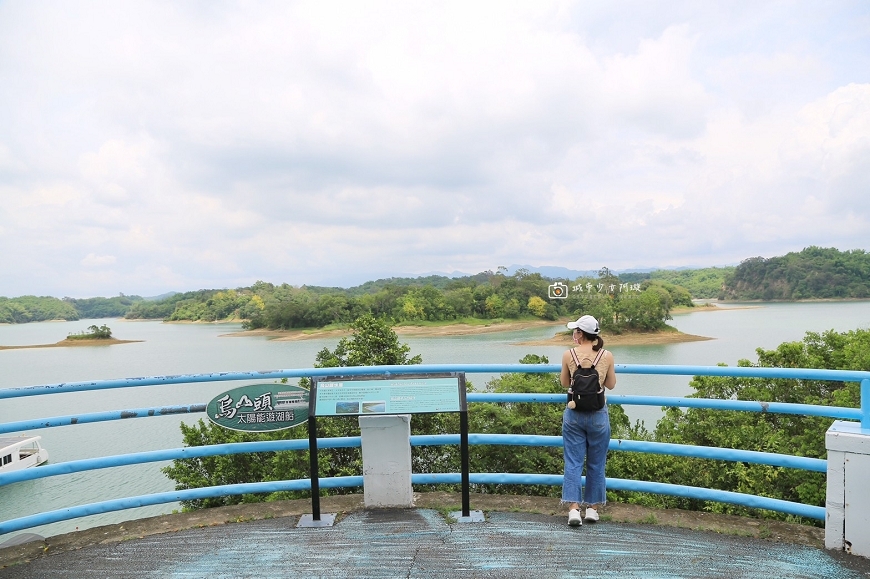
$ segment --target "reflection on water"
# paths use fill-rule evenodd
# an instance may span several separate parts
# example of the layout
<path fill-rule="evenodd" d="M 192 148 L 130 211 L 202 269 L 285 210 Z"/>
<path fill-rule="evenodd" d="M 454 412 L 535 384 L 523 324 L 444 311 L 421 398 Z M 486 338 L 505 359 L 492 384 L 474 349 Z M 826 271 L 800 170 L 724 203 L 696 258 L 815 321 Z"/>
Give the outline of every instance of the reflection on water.
<path fill-rule="evenodd" d="M 338 338 L 280 342 L 261 337 L 240 338 L 220 337 L 241 328 L 238 324 L 172 324 L 98 320 L 111 326 L 115 338 L 144 341 L 104 347 L 53 348 L 0 351 L 0 388 L 90 380 L 178 374 L 264 370 L 311 367 L 319 350 L 336 346 Z M 785 341 L 802 340 L 806 331 L 845 330 L 870 327 L 870 301 L 729 305 L 729 310 L 675 315 L 672 324 L 685 333 L 715 338 L 707 341 L 647 346 L 610 346 L 618 364 L 735 365 L 740 358 L 756 360 L 756 347 L 771 349 Z M 42 511 L 122 497 L 173 490 L 173 485 L 154 464 L 70 475 L 20 483 L 0 488 L 0 521 Z M 238 383 L 200 383 L 42 396 L 0 401 L 0 422 L 109 410 L 204 403 Z M 174 416 L 38 430 L 53 462 L 177 447 L 182 445 L 179 423 L 197 421 L 198 415 Z M 519 342 L 549 339 L 562 328 L 535 328 L 531 330 L 463 336 L 401 338 L 427 363 L 515 363 L 528 352 L 549 357 L 550 363 L 558 363 L 565 346 L 520 346 Z M 93 324 L 94 320 L 0 326 L 0 345 L 25 345 L 54 343 Z M 649 376 L 621 374 L 615 393 L 672 396 L 691 394 L 688 376 Z M 173 504 L 100 515 L 31 530 L 46 536 L 170 511 L 179 507 Z M 629 416 L 652 426 L 661 413 L 658 407 L 625 407 Z M 479 388 L 494 376 L 486 374 L 471 374 L 468 380 Z"/>

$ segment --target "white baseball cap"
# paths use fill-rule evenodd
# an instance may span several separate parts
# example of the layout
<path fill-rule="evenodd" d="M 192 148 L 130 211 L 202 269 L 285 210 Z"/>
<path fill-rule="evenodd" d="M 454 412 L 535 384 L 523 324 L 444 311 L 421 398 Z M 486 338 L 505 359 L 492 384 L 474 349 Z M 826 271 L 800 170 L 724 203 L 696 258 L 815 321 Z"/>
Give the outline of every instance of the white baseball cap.
<path fill-rule="evenodd" d="M 574 322 L 569 322 L 566 326 L 570 329 L 578 329 L 590 335 L 598 335 L 600 331 L 599 323 L 592 315 L 583 315 Z"/>

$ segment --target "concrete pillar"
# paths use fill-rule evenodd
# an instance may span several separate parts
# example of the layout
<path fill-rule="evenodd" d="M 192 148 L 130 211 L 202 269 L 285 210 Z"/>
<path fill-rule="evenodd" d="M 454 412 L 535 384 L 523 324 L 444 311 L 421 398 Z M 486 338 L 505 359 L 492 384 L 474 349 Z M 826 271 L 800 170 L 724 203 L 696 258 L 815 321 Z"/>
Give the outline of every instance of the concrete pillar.
<path fill-rule="evenodd" d="M 359 422 L 361 430 L 364 486 L 364 499 L 366 507 L 400 507 L 405 508 L 413 506 L 413 495 L 411 478 L 410 415 L 384 415 L 382 416 L 359 416 Z"/>
<path fill-rule="evenodd" d="M 861 424 L 853 422 L 835 421 L 826 434 L 826 446 L 828 455 L 826 505 L 825 548 L 841 550 L 865 557 L 870 557 L 870 495 L 867 491 L 867 481 L 870 481 L 870 430 L 861 428 Z"/>

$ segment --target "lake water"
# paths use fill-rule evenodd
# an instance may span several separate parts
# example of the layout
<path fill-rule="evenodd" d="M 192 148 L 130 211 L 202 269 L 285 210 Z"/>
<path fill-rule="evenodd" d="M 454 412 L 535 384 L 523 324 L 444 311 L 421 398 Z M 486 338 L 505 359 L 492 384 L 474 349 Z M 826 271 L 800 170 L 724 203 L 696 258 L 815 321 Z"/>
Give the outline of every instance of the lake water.
<path fill-rule="evenodd" d="M 279 342 L 260 337 L 221 337 L 241 327 L 233 324 L 206 325 L 98 320 L 110 326 L 116 338 L 142 342 L 103 347 L 50 348 L 0 351 L 0 389 L 64 382 L 178 374 L 284 369 L 312 367 L 316 353 L 325 347 L 333 349 L 339 338 Z M 756 361 L 756 347 L 771 349 L 783 342 L 801 340 L 807 331 L 843 331 L 870 327 L 870 301 L 764 304 L 726 304 L 723 311 L 676 314 L 671 324 L 683 332 L 714 338 L 708 341 L 649 346 L 608 346 L 618 363 L 637 364 L 715 365 L 721 362 L 734 366 L 741 357 Z M 165 462 L 34 480 L 0 487 L 0 520 L 109 499 L 173 490 L 174 484 L 159 471 Z M 181 447 L 180 421 L 195 422 L 202 414 L 119 421 L 37 430 L 54 463 L 109 455 Z M 209 402 L 216 395 L 242 383 L 226 382 L 134 388 L 0 400 L 0 423 L 78 413 Z M 511 332 L 432 338 L 402 338 L 425 363 L 515 363 L 528 352 L 547 356 L 552 364 L 559 362 L 564 346 L 521 346 L 516 343 L 551 338 L 560 327 Z M 0 345 L 30 345 L 56 342 L 93 324 L 92 320 L 0 326 Z M 691 393 L 687 376 L 618 375 L 617 394 L 681 396 Z M 169 512 L 178 507 L 177 503 L 129 510 L 48 525 L 28 530 L 45 536 Z M 644 420 L 651 428 L 661 411 L 654 407 L 625 407 L 631 419 Z M 472 383 L 481 386 L 493 376 L 474 374 L 468 376 Z"/>

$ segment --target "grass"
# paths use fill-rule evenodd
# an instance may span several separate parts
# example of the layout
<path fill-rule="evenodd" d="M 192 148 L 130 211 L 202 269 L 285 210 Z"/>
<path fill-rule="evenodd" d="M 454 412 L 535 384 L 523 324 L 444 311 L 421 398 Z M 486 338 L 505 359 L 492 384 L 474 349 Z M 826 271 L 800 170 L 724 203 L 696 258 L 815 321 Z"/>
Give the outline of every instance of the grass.
<path fill-rule="evenodd" d="M 461 506 L 452 506 L 438 507 L 437 511 L 445 520 L 449 524 L 457 523 L 457 519 L 451 514 L 455 512 L 461 510 Z"/>
<path fill-rule="evenodd" d="M 509 319 L 501 318 L 487 319 L 468 317 L 444 320 L 408 320 L 395 323 L 392 327 L 443 327 L 460 324 L 484 327 L 509 322 L 538 321 L 542 319 L 529 315 Z M 321 327 L 293 328 L 307 334 L 335 330 L 346 330 L 350 331 L 350 325 L 346 323 L 335 323 Z"/>

